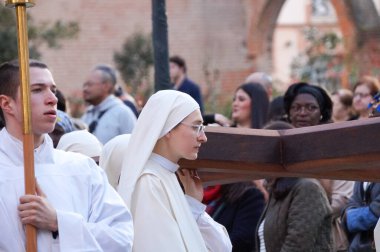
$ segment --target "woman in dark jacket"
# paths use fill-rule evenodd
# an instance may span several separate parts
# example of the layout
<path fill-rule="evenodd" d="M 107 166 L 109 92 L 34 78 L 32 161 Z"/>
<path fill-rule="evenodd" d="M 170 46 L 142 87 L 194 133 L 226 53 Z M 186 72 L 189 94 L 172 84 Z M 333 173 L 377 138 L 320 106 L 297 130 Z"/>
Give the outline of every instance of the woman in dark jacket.
<path fill-rule="evenodd" d="M 300 178 L 278 178 L 270 181 L 270 196 L 269 201 L 260 222 L 257 232 L 257 251 L 275 252 L 282 251 L 302 252 L 307 251 L 333 251 L 333 245 L 331 232 L 332 222 L 332 211 L 325 192 L 320 183 L 316 180 Z M 275 130 L 309 126 L 327 122 L 331 116 L 331 100 L 324 98 L 325 93 L 321 94 L 319 88 L 310 87 L 310 85 L 305 83 L 301 83 L 290 86 L 284 97 L 285 110 L 292 124 L 288 124 L 284 122 L 274 122 L 264 128 Z"/>
<path fill-rule="evenodd" d="M 237 183 L 214 187 L 214 190 L 210 190 L 205 193 L 205 200 L 208 204 L 207 212 L 211 215 L 214 220 L 225 226 L 233 245 L 233 252 L 239 252 L 252 251 L 255 246 L 255 241 L 251 235 L 255 233 L 258 221 L 263 211 L 265 204 L 264 197 L 260 190 L 256 188 L 252 182 L 245 182 L 243 183 Z"/>
<path fill-rule="evenodd" d="M 257 224 L 265 205 L 264 194 L 258 189 L 252 181 L 248 182 L 229 184 L 220 186 L 210 187 L 205 190 L 204 202 L 208 206 L 207 211 L 215 220 L 225 226 L 231 239 L 233 247 L 233 252 L 249 252 L 253 250 L 255 246 L 255 240 L 251 238 L 254 236 Z M 267 118 L 269 102 L 267 94 L 265 90 L 260 84 L 254 83 L 247 83 L 238 87 L 235 93 L 232 105 L 232 119 L 235 127 L 242 128 L 253 128 L 260 129 L 267 122 Z"/>
<path fill-rule="evenodd" d="M 332 101 L 328 93 L 321 87 L 304 83 L 295 83 L 289 87 L 284 96 L 284 108 L 290 123 L 296 128 L 314 126 L 332 122 L 331 117 L 332 117 L 333 105 Z M 320 183 L 326 192 L 332 212 L 333 225 L 332 226 L 332 232 L 334 239 L 334 247 L 335 251 L 346 251 L 348 248 L 348 241 L 341 224 L 341 220 L 340 216 L 342 211 L 346 206 L 352 194 L 354 182 L 350 181 L 339 180 L 319 179 Z"/>
<path fill-rule="evenodd" d="M 260 220 L 257 237 L 257 251 L 276 252 L 285 251 L 298 252 L 312 252 L 333 251 L 331 235 L 331 211 L 325 193 L 319 183 L 315 180 L 300 178 L 277 178 L 272 183 L 269 201 L 263 215 Z"/>

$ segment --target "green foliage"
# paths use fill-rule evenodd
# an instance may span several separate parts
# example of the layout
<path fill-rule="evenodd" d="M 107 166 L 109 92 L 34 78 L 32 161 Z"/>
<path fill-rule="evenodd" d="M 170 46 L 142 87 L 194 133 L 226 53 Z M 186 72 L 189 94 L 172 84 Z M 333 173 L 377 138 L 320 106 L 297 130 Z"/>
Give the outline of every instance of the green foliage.
<path fill-rule="evenodd" d="M 152 44 L 151 35 L 146 35 L 140 32 L 137 32 L 127 38 L 120 52 L 114 52 L 114 61 L 123 79 L 132 89 L 132 94 L 136 94 L 140 90 L 142 86 L 146 86 L 151 87 L 150 82 L 149 74 L 154 62 L 153 61 L 153 51 Z M 149 89 L 144 91 L 149 93 Z"/>
<path fill-rule="evenodd" d="M 57 49 L 61 48 L 60 40 L 70 38 L 75 38 L 79 31 L 79 25 L 75 22 L 71 21 L 66 24 L 59 20 L 51 24 L 47 22 L 42 23 L 39 27 L 31 26 L 29 30 L 29 34 L 32 39 L 34 44 L 40 45 L 47 42 L 48 47 Z"/>
<path fill-rule="evenodd" d="M 1 62 L 12 59 L 17 57 L 17 39 L 16 35 L 17 29 L 15 25 L 15 16 L 10 9 L 5 9 L 7 8 L 0 7 L 0 62 Z"/>
<path fill-rule="evenodd" d="M 338 37 L 338 35 L 332 32 L 322 34 L 314 27 L 306 29 L 305 28 L 304 35 L 309 44 L 305 51 L 303 52 L 294 59 L 291 66 L 293 76 L 302 81 L 308 82 L 322 86 L 331 91 L 334 91 L 341 86 L 340 78 L 344 68 L 344 63 L 340 55 L 337 55 L 336 50 L 342 43 L 342 39 Z"/>
<path fill-rule="evenodd" d="M 203 62 L 202 67 L 205 83 L 206 88 L 206 92 L 202 94 L 203 96 L 204 108 L 205 114 L 214 113 L 218 113 L 230 118 L 232 113 L 232 97 L 231 93 L 227 94 L 223 92 L 221 87 L 222 85 L 221 73 L 219 69 L 214 66 L 211 61 L 211 57 L 207 57 L 205 61 Z M 221 97 L 228 97 L 222 100 Z"/>
<path fill-rule="evenodd" d="M 79 30 L 78 24 L 74 22 L 70 22 L 66 24 L 59 21 L 57 21 L 52 24 L 48 23 L 48 22 L 37 25 L 28 14 L 28 28 L 29 50 L 30 58 L 40 59 L 41 55 L 38 49 L 41 46 L 46 43 L 49 48 L 60 48 L 59 40 L 73 38 L 78 34 Z M 0 62 L 2 62 L 14 59 L 18 57 L 17 38 L 17 32 L 15 10 L 0 6 Z"/>

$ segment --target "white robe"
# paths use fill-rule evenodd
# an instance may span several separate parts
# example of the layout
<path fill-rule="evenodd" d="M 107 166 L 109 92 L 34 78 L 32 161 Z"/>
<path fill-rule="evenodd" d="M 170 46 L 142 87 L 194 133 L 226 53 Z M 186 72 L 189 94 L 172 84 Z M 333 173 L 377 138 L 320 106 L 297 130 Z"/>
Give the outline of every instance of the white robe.
<path fill-rule="evenodd" d="M 147 163 L 142 174 L 137 181 L 133 195 L 131 205 L 131 210 L 134 221 L 135 235 L 133 251 L 140 252 L 160 251 L 171 252 L 175 252 L 188 251 L 192 252 L 213 251 L 231 251 L 232 246 L 227 233 L 224 227 L 214 221 L 204 212 L 204 208 L 199 211 L 199 207 L 194 207 L 194 202 L 190 199 L 187 201 L 179 185 L 178 181 L 174 172 L 169 169 L 150 159 Z M 188 202 L 193 206 L 190 210 Z"/>
<path fill-rule="evenodd" d="M 35 150 L 35 172 L 36 178 L 47 199 L 57 211 L 58 227 L 59 236 L 54 240 L 50 231 L 38 230 L 37 235 L 37 241 L 38 251 L 131 251 L 133 236 L 133 227 L 130 213 L 120 197 L 108 183 L 103 170 L 97 166 L 93 160 L 82 155 L 53 149 L 51 138 L 46 135 L 43 144 Z M 22 143 L 10 135 L 4 128 L 0 133 L 0 224 L 2 232 L 0 240 L 0 251 L 10 251 L 14 252 L 25 251 L 25 236 L 24 227 L 20 221 L 17 209 L 19 198 L 24 194 L 24 181 Z"/>

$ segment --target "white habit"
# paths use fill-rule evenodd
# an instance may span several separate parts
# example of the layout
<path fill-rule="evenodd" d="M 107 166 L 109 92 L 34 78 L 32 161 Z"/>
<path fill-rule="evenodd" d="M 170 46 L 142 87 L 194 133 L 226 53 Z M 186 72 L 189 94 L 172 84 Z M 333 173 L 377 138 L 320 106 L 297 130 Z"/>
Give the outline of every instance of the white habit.
<path fill-rule="evenodd" d="M 228 236 L 227 232 L 223 226 L 217 223 L 209 216 L 205 212 L 205 206 L 196 200 L 188 196 L 185 198 L 176 176 L 174 172 L 179 168 L 176 165 L 156 154 L 152 154 L 142 174 L 137 182 L 133 198 L 131 204 L 131 211 L 134 219 L 135 235 L 134 246 L 133 251 L 171 251 L 175 252 L 186 251 L 231 251 L 232 246 Z"/>
<path fill-rule="evenodd" d="M 51 232 L 38 229 L 37 238 L 38 251 L 127 251 L 131 251 L 133 236 L 133 227 L 130 213 L 120 197 L 108 183 L 103 170 L 97 166 L 93 160 L 82 155 L 53 149 L 51 138 L 46 135 L 43 144 L 35 150 L 35 173 L 36 179 L 48 200 L 57 211 L 58 227 L 59 236 L 54 240 Z M 18 212 L 19 198 L 24 194 L 24 180 L 22 142 L 12 137 L 4 128 L 0 133 L 0 222 L 1 228 L 0 251 L 9 251 L 16 252 L 25 251 L 25 230 L 19 219 Z"/>
<path fill-rule="evenodd" d="M 99 166 L 104 169 L 107 176 L 110 184 L 113 188 L 117 189 L 121 172 L 122 164 L 128 145 L 130 137 L 130 134 L 123 134 L 113 138 L 105 144 L 100 155 L 99 160 Z"/>
<path fill-rule="evenodd" d="M 135 237 L 133 251 L 138 252 L 177 252 L 186 251 L 193 252 L 216 251 L 231 251 L 231 245 L 228 235 L 223 226 L 216 223 L 204 212 L 204 208 L 199 211 L 190 200 L 186 198 L 175 175 L 178 165 L 161 156 L 152 153 L 157 140 L 165 135 L 185 118 L 199 107 L 196 101 L 187 94 L 172 90 L 164 90 L 156 93 L 150 98 L 141 113 L 130 139 L 129 144 L 125 152 L 118 191 L 131 210 L 134 219 Z"/>

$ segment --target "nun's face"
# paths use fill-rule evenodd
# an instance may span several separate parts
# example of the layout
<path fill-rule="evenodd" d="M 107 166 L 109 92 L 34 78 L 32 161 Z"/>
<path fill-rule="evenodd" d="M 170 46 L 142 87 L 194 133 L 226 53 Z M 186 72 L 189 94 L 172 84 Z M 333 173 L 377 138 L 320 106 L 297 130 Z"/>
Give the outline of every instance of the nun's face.
<path fill-rule="evenodd" d="M 289 112 L 289 118 L 292 125 L 297 128 L 318 125 L 320 121 L 321 117 L 321 113 L 318 102 L 312 95 L 308 94 L 298 94 L 291 105 Z"/>
<path fill-rule="evenodd" d="M 198 156 L 199 149 L 202 143 L 205 143 L 207 140 L 204 130 L 203 124 L 203 120 L 199 108 L 184 119 L 178 126 L 171 130 L 170 137 L 170 144 L 172 152 L 174 155 L 175 159 L 180 159 L 182 158 L 192 160 L 196 159 Z"/>

